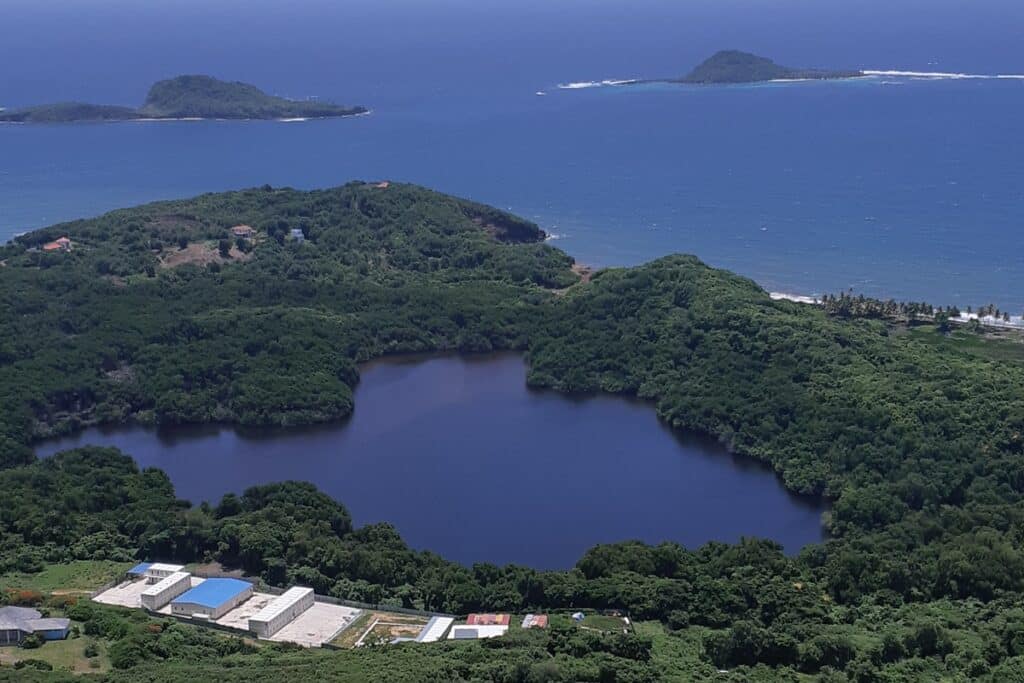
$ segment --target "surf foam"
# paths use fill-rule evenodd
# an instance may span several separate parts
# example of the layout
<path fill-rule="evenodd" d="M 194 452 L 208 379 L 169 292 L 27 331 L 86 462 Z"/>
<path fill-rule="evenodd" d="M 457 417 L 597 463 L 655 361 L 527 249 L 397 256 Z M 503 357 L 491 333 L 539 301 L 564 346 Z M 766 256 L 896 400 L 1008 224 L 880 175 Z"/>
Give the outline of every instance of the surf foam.
<path fill-rule="evenodd" d="M 1024 80 L 1024 74 L 978 74 L 947 72 L 914 71 L 906 70 L 862 70 L 863 74 L 869 76 L 894 77 L 919 78 L 937 80 L 993 79 L 1007 79 Z"/>

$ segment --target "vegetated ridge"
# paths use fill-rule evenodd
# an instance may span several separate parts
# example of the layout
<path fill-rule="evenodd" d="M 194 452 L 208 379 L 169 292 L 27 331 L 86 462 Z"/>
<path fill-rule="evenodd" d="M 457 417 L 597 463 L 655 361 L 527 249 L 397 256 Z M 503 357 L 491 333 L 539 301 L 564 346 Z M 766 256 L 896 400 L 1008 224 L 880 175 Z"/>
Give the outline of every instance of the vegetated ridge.
<path fill-rule="evenodd" d="M 618 608 L 640 622 L 635 636 L 553 629 L 490 641 L 325 654 L 211 644 L 184 626 L 140 624 L 105 610 L 82 615 L 103 638 L 117 669 L 108 680 L 617 680 L 1015 680 L 1024 670 L 1024 417 L 1024 362 L 1019 344 L 1004 341 L 998 363 L 968 331 L 949 338 L 931 325 L 901 326 L 882 320 L 831 316 L 823 308 L 773 300 L 752 281 L 677 254 L 637 267 L 599 270 L 585 283 L 572 269 L 573 259 L 545 243 L 541 228 L 499 210 L 407 185 L 354 183 L 313 193 L 267 187 L 152 204 L 30 232 L 0 249 L 0 575 L 70 560 L 154 558 L 222 562 L 279 585 L 295 582 L 338 597 L 453 612 Z M 112 449 L 82 448 L 37 462 L 32 441 L 92 424 L 214 422 L 298 426 L 350 414 L 358 362 L 396 352 L 524 350 L 531 384 L 573 393 L 605 391 L 645 397 L 669 425 L 713 434 L 738 453 L 770 463 L 792 491 L 829 496 L 828 540 L 789 558 L 773 541 L 753 539 L 698 548 L 625 542 L 592 548 L 570 572 L 481 565 L 468 568 L 408 547 L 389 524 L 353 528 L 344 506 L 303 483 L 272 484 L 198 508 L 176 500 L 168 476 Z M 65 235 L 67 249 L 43 249 Z M 243 224 L 255 234 L 234 237 Z"/>
<path fill-rule="evenodd" d="M 696 84 L 717 84 L 761 82 L 776 80 L 817 80 L 850 78 L 862 76 L 862 72 L 854 70 L 836 70 L 786 67 L 778 64 L 768 58 L 737 50 L 724 50 L 716 53 L 691 70 L 688 74 L 677 79 L 669 79 L 676 82 Z"/>
<path fill-rule="evenodd" d="M 229 82 L 203 75 L 185 75 L 156 82 L 150 89 L 143 105 L 138 108 L 110 105 L 97 105 L 81 103 L 58 103 L 0 112 L 0 121 L 41 123 L 58 122 L 130 120 L 144 118 L 169 119 L 189 118 L 260 119 L 317 118 L 348 116 L 364 113 L 368 110 L 362 106 L 351 107 L 312 101 L 297 101 L 269 95 L 252 85 L 239 82 Z"/>

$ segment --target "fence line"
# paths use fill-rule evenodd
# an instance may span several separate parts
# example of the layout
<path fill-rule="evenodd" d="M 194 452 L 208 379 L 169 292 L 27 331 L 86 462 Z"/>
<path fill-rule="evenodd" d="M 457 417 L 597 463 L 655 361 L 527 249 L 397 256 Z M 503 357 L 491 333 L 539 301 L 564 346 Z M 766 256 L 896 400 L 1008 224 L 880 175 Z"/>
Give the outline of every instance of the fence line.
<path fill-rule="evenodd" d="M 385 611 L 425 617 L 440 616 L 446 617 L 459 618 L 459 615 L 440 612 L 415 609 L 381 603 L 368 603 L 338 598 L 314 593 L 314 599 L 319 602 L 373 611 Z M 262 580 L 256 577 L 235 576 L 227 573 L 205 572 L 192 572 L 193 575 L 202 578 L 236 578 L 253 584 L 255 590 L 273 595 L 282 595 L 286 589 L 265 584 Z"/>

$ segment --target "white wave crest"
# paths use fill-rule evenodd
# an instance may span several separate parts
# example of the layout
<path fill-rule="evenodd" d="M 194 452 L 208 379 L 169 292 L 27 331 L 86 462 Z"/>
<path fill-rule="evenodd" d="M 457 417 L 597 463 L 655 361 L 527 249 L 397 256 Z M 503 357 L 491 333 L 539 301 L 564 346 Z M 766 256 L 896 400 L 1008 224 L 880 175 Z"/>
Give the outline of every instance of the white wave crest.
<path fill-rule="evenodd" d="M 602 87 L 617 86 L 636 83 L 639 79 L 606 79 L 599 81 L 587 81 L 566 83 L 557 85 L 557 89 L 567 89 L 569 90 Z"/>
<path fill-rule="evenodd" d="M 904 70 L 863 70 L 862 73 L 867 76 L 894 77 L 916 78 L 938 80 L 994 79 L 1009 79 L 1024 80 L 1024 74 L 978 74 L 947 72 L 914 71 Z"/>

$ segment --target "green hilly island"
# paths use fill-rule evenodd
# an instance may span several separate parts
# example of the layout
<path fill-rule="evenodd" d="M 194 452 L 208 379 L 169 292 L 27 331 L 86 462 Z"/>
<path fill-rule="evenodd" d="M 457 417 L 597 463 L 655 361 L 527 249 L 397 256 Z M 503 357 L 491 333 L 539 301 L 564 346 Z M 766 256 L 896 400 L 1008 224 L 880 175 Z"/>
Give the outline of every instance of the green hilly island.
<path fill-rule="evenodd" d="M 688 74 L 676 80 L 683 83 L 702 84 L 750 83 L 776 80 L 814 80 L 837 79 L 857 77 L 862 75 L 861 71 L 797 68 L 782 66 L 768 58 L 736 50 L 724 50 L 716 53 L 691 70 Z"/>
<path fill-rule="evenodd" d="M 0 587 L 0 601 L 32 601 L 71 618 L 97 653 L 90 680 L 117 681 L 739 681 L 1011 681 L 1024 679 L 1024 358 L 1017 340 L 989 340 L 972 331 L 948 335 L 933 325 L 832 314 L 824 308 L 771 299 L 754 281 L 706 265 L 692 255 L 671 255 L 640 266 L 586 272 L 531 222 L 490 207 L 403 183 L 356 183 L 309 192 L 271 186 L 155 203 L 29 232 L 0 248 Z M 38 461 L 33 443 L 89 425 L 216 423 L 292 426 L 339 420 L 352 412 L 360 363 L 389 353 L 521 351 L 529 361 L 529 384 L 572 394 L 611 393 L 642 398 L 670 427 L 712 435 L 739 456 L 769 463 L 794 494 L 828 497 L 827 540 L 788 557 L 773 541 L 758 539 L 693 548 L 625 542 L 594 547 L 568 572 L 483 564 L 466 567 L 410 546 L 386 523 L 355 526 L 345 506 L 303 482 L 263 485 L 200 507 L 178 499 L 167 475 L 113 449 L 80 448 Z M 279 586 L 297 583 L 339 598 L 446 612 L 623 610 L 636 626 L 630 634 L 577 628 L 566 617 L 545 630 L 522 630 L 493 640 L 310 651 L 249 640 L 53 593 L 54 579 L 153 558 L 219 564 Z M 76 675 L 49 668 L 47 644 L 18 670 L 0 660 L 0 680 L 72 680 Z M 157 92 L 152 106 L 182 113 L 173 88 Z"/>
<path fill-rule="evenodd" d="M 150 89 L 142 106 L 138 108 L 113 105 L 100 105 L 72 102 L 36 106 L 0 112 L 0 122 L 45 123 L 91 121 L 111 121 L 141 119 L 177 119 L 181 118 L 228 119 L 262 119 L 323 118 L 355 115 L 367 112 L 365 107 L 351 107 L 312 101 L 297 101 L 269 95 L 254 86 L 245 83 L 223 81 L 206 75 L 185 75 L 156 82 Z"/>

